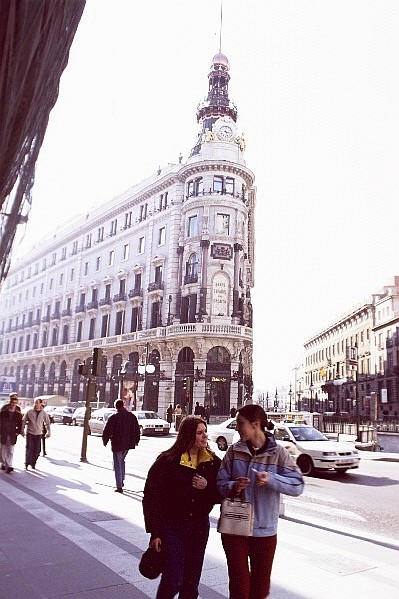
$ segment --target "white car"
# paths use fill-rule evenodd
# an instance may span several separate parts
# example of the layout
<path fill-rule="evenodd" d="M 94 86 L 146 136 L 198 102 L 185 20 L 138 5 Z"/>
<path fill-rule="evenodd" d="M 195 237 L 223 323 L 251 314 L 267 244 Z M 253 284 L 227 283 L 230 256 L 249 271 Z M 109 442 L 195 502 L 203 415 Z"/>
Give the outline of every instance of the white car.
<path fill-rule="evenodd" d="M 148 435 L 153 434 L 168 435 L 170 431 L 170 424 L 165 420 L 159 417 L 159 415 L 153 411 L 143 410 L 141 411 L 134 411 L 132 412 L 137 418 L 140 429 L 140 435 Z"/>
<path fill-rule="evenodd" d="M 209 440 L 215 442 L 221 451 L 227 451 L 228 446 L 239 439 L 238 432 L 236 438 L 234 438 L 236 431 L 236 419 L 235 417 L 214 425 L 208 425 L 207 430 Z"/>
<path fill-rule="evenodd" d="M 101 408 L 97 410 L 94 410 L 91 414 L 88 425 L 89 425 L 89 434 L 97 434 L 102 435 L 105 425 L 110 415 L 116 413 L 116 408 Z"/>
<path fill-rule="evenodd" d="M 281 423 L 275 423 L 274 435 L 277 442 L 288 444 L 288 450 L 295 459 L 297 464 L 304 475 L 311 475 L 314 470 L 327 470 L 334 469 L 338 472 L 344 473 L 349 469 L 354 469 L 359 467 L 360 458 L 358 450 L 350 443 L 331 441 L 322 433 L 312 426 L 295 424 Z"/>

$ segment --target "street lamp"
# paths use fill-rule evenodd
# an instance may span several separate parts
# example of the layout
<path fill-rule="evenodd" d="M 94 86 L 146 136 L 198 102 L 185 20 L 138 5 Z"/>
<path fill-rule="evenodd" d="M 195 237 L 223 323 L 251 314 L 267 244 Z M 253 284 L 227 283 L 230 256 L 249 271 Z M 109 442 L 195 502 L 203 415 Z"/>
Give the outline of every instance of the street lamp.
<path fill-rule="evenodd" d="M 292 385 L 290 382 L 290 386 L 288 394 L 289 396 L 289 412 L 291 412 L 292 408 L 292 396 L 293 394 L 292 389 Z"/>
<path fill-rule="evenodd" d="M 343 385 L 344 381 L 344 379 L 340 377 L 340 373 L 339 362 L 337 362 L 336 365 L 336 376 L 333 381 L 334 386 L 337 388 L 336 397 L 336 407 L 335 412 L 338 416 L 340 412 L 339 399 L 340 394 L 339 390 L 339 387 Z"/>
<path fill-rule="evenodd" d="M 147 342 L 146 346 L 145 363 L 138 364 L 138 373 L 144 377 L 144 386 L 143 405 L 143 409 L 147 409 L 147 401 L 146 403 L 147 395 L 147 374 L 153 374 L 155 371 L 155 365 L 148 362 L 149 352 L 149 345 Z"/>
<path fill-rule="evenodd" d="M 313 408 L 313 393 L 314 389 L 313 380 L 312 370 L 311 372 L 311 379 L 309 388 L 310 394 L 310 411 L 311 413 L 314 411 Z"/>
<path fill-rule="evenodd" d="M 277 412 L 278 404 L 278 391 L 276 386 L 275 398 L 274 407 L 274 412 Z"/>

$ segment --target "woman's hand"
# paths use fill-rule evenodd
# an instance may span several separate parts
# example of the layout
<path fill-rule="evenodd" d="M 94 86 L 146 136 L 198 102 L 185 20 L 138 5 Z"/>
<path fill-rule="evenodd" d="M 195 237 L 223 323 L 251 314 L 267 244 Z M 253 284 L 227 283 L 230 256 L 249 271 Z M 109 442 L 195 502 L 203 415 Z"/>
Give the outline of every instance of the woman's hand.
<path fill-rule="evenodd" d="M 258 471 L 256 474 L 256 483 L 258 486 L 262 486 L 268 484 L 269 480 L 270 477 L 268 472 L 266 471 Z"/>
<path fill-rule="evenodd" d="M 197 489 L 202 490 L 206 488 L 207 484 L 207 480 L 203 477 L 197 474 L 196 473 L 193 477 L 192 482 L 192 486 Z"/>
<path fill-rule="evenodd" d="M 237 477 L 234 488 L 235 492 L 238 494 L 247 487 L 250 482 L 250 479 L 246 477 Z"/>
<path fill-rule="evenodd" d="M 150 543 L 150 547 L 154 549 L 158 552 L 162 551 L 161 550 L 161 548 L 162 542 L 160 538 L 154 538 Z"/>

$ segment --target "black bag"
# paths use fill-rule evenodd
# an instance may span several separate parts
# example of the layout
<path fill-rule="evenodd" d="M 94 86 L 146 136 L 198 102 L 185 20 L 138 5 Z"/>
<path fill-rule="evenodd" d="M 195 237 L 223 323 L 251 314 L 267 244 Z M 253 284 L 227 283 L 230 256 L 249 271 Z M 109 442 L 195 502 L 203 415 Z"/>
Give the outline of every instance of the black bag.
<path fill-rule="evenodd" d="M 149 546 L 142 556 L 139 565 L 139 572 L 145 577 L 149 579 L 155 579 L 162 573 L 163 567 L 163 551 L 159 552 Z"/>

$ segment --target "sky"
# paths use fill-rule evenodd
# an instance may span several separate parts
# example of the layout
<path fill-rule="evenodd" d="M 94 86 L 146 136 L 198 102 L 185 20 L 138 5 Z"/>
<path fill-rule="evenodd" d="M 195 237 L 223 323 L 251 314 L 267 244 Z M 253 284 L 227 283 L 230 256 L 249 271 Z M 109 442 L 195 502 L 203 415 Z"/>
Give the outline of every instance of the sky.
<path fill-rule="evenodd" d="M 272 394 L 276 387 L 294 385 L 295 368 L 301 364 L 304 342 L 399 274 L 398 256 L 399 124 L 399 3 L 395 0 L 223 0 L 222 51 L 230 61 L 229 95 L 238 107 L 238 128 L 246 137 L 246 165 L 254 172 L 257 191 L 254 308 L 254 387 Z M 158 0 L 139 3 L 128 0 L 88 0 L 71 49 L 69 63 L 61 79 L 59 99 L 50 116 L 49 124 L 37 165 L 32 208 L 24 239 L 16 250 L 16 256 L 26 253 L 31 245 L 70 218 L 108 200 L 156 172 L 159 166 L 187 159 L 197 137 L 196 107 L 206 97 L 211 59 L 219 50 L 220 0 Z"/>

